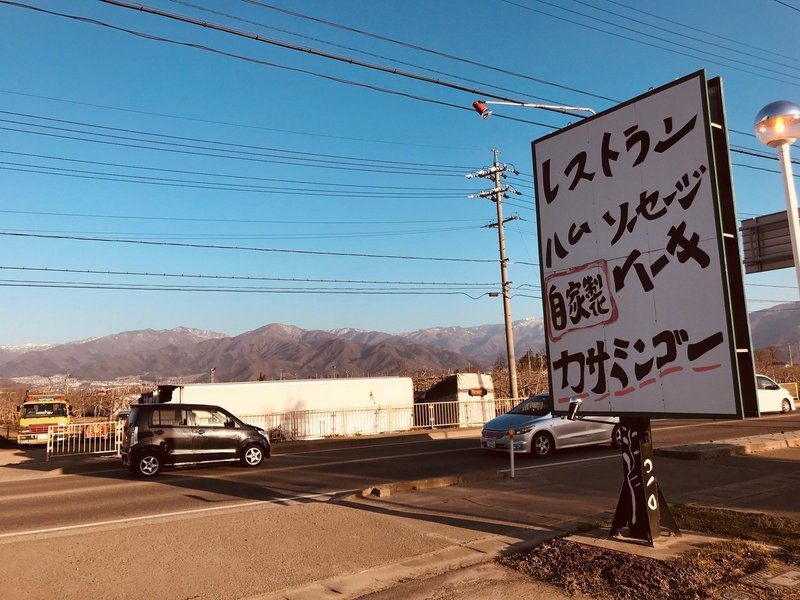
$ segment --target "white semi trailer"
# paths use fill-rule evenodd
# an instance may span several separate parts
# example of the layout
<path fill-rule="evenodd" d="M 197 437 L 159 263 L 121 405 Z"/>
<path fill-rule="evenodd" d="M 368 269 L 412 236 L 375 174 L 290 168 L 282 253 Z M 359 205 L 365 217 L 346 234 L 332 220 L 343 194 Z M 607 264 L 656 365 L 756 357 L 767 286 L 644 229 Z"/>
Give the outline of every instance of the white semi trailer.
<path fill-rule="evenodd" d="M 159 385 L 157 391 L 142 396 L 141 402 L 195 403 L 221 406 L 249 423 L 269 429 L 279 426 L 285 434 L 308 439 L 336 435 L 360 435 L 410 429 L 412 424 L 413 396 L 413 379 L 402 377 L 376 377 L 372 378 L 352 378 L 169 385 Z"/>

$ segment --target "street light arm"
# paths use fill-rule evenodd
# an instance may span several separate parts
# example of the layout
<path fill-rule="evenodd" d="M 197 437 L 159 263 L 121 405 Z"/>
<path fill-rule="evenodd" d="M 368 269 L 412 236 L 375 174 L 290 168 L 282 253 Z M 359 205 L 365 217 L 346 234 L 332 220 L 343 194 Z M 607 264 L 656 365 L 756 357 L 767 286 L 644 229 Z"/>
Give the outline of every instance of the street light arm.
<path fill-rule="evenodd" d="M 593 109 L 585 107 L 552 105 L 544 104 L 516 102 L 502 101 L 497 101 L 480 100 L 473 102 L 473 106 L 483 119 L 487 119 L 493 112 L 488 109 L 486 105 L 501 105 L 534 108 L 556 112 L 573 116 L 586 117 L 583 115 L 578 115 L 571 111 L 585 112 L 593 115 L 598 114 Z"/>

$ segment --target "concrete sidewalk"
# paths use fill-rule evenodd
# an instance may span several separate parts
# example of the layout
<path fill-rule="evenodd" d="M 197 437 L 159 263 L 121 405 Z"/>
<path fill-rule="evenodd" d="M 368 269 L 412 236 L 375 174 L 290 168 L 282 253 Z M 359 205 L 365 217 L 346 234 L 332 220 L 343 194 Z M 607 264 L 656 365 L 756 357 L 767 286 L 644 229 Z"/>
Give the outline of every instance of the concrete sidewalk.
<path fill-rule="evenodd" d="M 469 600 L 473 598 L 506 598 L 516 596 L 534 599 L 560 599 L 570 597 L 551 586 L 528 580 L 494 562 L 500 555 L 520 551 L 579 528 L 589 528 L 612 519 L 622 483 L 622 467 L 617 456 L 577 460 L 568 473 L 551 465 L 520 461 L 513 480 L 506 470 L 374 486 L 340 502 L 346 505 L 415 522 L 422 536 L 427 526 L 447 524 L 479 534 L 469 541 L 429 555 L 358 573 L 357 577 L 337 577 L 258 598 L 301 600 L 314 598 L 431 599 Z M 658 449 L 658 480 L 668 502 L 767 513 L 800 520 L 800 432 L 733 439 L 714 443 Z M 655 549 L 632 548 L 654 558 L 670 556 L 713 542 L 715 539 L 684 532 L 683 538 L 662 539 Z M 609 542 L 615 550 L 630 551 L 632 546 L 623 542 Z"/>

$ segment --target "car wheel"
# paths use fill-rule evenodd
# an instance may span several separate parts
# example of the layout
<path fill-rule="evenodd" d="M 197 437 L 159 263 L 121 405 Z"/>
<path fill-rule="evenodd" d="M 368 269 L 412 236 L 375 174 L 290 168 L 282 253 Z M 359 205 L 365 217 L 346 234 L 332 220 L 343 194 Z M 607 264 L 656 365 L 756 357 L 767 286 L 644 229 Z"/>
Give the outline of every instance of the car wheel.
<path fill-rule="evenodd" d="M 261 464 L 264 458 L 264 452 L 262 448 L 256 444 L 250 444 L 243 449 L 241 457 L 241 461 L 244 466 L 251 467 L 255 467 Z"/>
<path fill-rule="evenodd" d="M 137 456 L 134 468 L 135 473 L 144 477 L 151 477 L 156 475 L 160 472 L 162 465 L 162 460 L 160 455 L 154 451 L 145 451 Z"/>
<path fill-rule="evenodd" d="M 539 432 L 534 435 L 531 444 L 531 453 L 538 458 L 544 458 L 552 454 L 555 448 L 554 440 L 550 434 L 546 432 Z"/>
<path fill-rule="evenodd" d="M 620 448 L 622 445 L 622 436 L 621 425 L 617 423 L 612 430 L 611 439 L 611 446 L 614 448 Z"/>
<path fill-rule="evenodd" d="M 791 411 L 791 404 L 788 399 L 784 399 L 782 400 L 781 411 L 783 413 L 787 413 Z"/>

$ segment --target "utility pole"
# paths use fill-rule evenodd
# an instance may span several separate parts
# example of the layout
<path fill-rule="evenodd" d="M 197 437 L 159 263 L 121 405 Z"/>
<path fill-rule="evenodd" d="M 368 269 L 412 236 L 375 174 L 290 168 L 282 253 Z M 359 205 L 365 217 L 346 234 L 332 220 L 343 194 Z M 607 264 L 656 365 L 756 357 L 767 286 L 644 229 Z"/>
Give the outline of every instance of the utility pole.
<path fill-rule="evenodd" d="M 518 218 L 513 217 L 504 221 L 502 210 L 502 197 L 507 198 L 509 190 L 521 196 L 521 194 L 509 186 L 501 183 L 501 177 L 506 178 L 505 170 L 511 170 L 515 175 L 519 173 L 505 164 L 501 165 L 498 160 L 499 151 L 493 148 L 493 167 L 465 175 L 469 178 L 480 177 L 490 179 L 494 182 L 494 188 L 469 196 L 469 198 L 489 198 L 496 204 L 497 216 L 497 223 L 488 226 L 498 228 L 498 232 L 503 302 L 507 355 L 509 375 L 509 387 L 512 400 L 516 400 L 518 396 L 518 388 L 516 362 L 514 347 L 510 301 L 510 293 L 504 235 L 504 222 Z"/>

